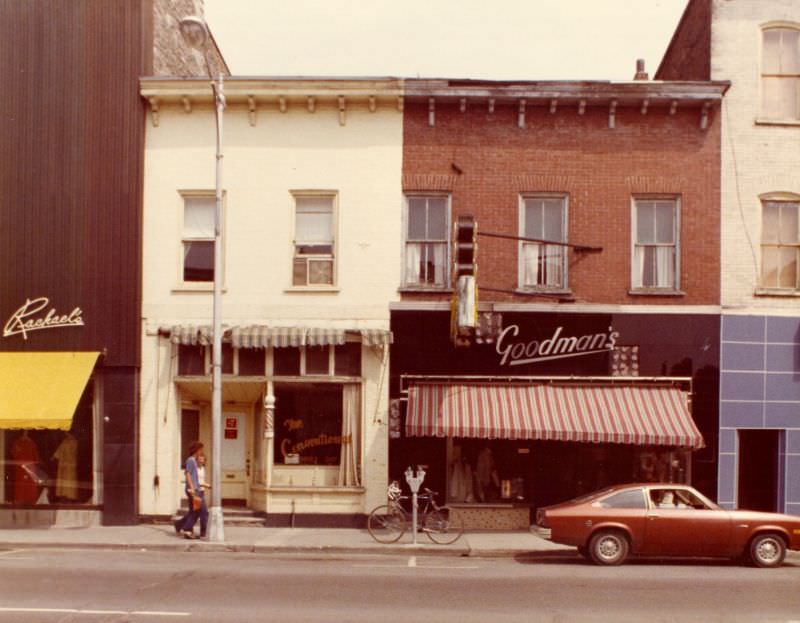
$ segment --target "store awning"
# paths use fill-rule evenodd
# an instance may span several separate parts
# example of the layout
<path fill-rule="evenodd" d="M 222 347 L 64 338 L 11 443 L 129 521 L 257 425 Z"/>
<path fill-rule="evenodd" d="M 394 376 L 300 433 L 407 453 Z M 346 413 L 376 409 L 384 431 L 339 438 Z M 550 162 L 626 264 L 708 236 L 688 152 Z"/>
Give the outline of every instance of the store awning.
<path fill-rule="evenodd" d="M 277 327 L 261 325 L 242 326 L 226 327 L 224 336 L 236 348 L 270 348 L 337 345 L 343 345 L 347 340 L 348 334 L 354 334 L 360 337 L 362 344 L 369 346 L 383 346 L 392 343 L 391 331 L 379 329 L 349 329 L 309 326 L 285 327 Z M 175 325 L 168 327 L 161 327 L 160 333 L 168 335 L 174 344 L 211 346 L 213 339 L 213 331 L 210 326 L 194 325 Z"/>
<path fill-rule="evenodd" d="M 96 352 L 4 352 L 0 354 L 0 429 L 53 429 L 70 430 L 74 413 L 100 353 Z"/>
<path fill-rule="evenodd" d="M 410 385 L 405 434 L 409 436 L 462 437 L 494 439 L 521 439 L 673 446 L 700 448 L 705 444 L 688 410 L 686 392 L 670 386 L 517 384 L 455 384 L 422 383 Z"/>

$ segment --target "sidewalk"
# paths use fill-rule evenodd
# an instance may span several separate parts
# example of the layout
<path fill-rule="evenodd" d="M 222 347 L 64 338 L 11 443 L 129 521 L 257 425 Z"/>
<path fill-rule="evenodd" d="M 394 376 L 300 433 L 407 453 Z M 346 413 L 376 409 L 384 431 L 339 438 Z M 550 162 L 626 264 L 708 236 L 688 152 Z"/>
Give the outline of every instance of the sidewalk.
<path fill-rule="evenodd" d="M 0 530 L 0 549 L 31 548 L 76 548 L 164 550 L 183 551 L 223 551 L 259 553 L 402 554 L 414 553 L 465 556 L 512 556 L 524 554 L 541 553 L 572 555 L 576 549 L 551 543 L 530 532 L 468 532 L 451 545 L 434 544 L 423 534 L 418 534 L 417 545 L 412 544 L 412 534 L 406 533 L 398 543 L 385 545 L 375 542 L 365 529 L 305 528 L 281 528 L 225 526 L 225 543 L 214 543 L 198 540 L 187 540 L 176 535 L 171 525 L 140 524 L 133 526 L 101 526 L 85 528 L 71 528 L 9 529 Z"/>

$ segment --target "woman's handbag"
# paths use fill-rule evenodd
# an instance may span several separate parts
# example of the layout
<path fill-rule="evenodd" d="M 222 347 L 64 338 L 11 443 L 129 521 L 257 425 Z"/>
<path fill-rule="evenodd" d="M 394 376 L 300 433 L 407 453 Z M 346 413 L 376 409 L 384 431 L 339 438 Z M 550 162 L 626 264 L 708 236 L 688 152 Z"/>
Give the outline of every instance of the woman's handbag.
<path fill-rule="evenodd" d="M 202 507 L 202 500 L 201 498 L 196 496 L 192 496 L 192 509 L 195 511 L 199 511 Z"/>

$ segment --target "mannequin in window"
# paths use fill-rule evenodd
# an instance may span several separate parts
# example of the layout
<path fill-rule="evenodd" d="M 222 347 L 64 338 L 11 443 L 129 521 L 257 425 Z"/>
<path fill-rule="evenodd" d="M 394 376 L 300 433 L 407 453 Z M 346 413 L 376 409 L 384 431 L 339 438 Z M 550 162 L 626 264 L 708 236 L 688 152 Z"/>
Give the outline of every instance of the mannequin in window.
<path fill-rule="evenodd" d="M 78 444 L 77 440 L 72 433 L 68 431 L 51 458 L 58 462 L 57 477 L 55 489 L 55 494 L 57 498 L 61 498 L 71 501 L 78 500 L 77 472 L 77 450 Z"/>
<path fill-rule="evenodd" d="M 476 483 L 476 487 L 479 501 L 484 502 L 496 499 L 499 486 L 499 479 L 493 455 L 492 450 L 489 446 L 485 446 L 481 451 L 478 457 L 475 473 Z"/>
<path fill-rule="evenodd" d="M 38 463 L 40 459 L 38 448 L 35 441 L 29 435 L 28 429 L 24 431 L 13 443 L 10 450 L 12 459 L 14 463 L 14 489 L 13 502 L 17 504 L 35 504 L 40 495 L 40 487 L 31 476 L 30 472 L 26 470 L 25 465 Z"/>

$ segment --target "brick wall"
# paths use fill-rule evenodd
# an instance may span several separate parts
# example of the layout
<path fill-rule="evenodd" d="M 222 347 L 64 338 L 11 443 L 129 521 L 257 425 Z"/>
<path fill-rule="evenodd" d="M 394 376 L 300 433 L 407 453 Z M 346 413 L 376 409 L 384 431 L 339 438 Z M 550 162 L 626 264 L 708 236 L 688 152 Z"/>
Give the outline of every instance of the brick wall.
<path fill-rule="evenodd" d="M 708 130 L 700 130 L 698 109 L 679 110 L 672 117 L 663 109 L 653 109 L 643 116 L 638 108 L 618 108 L 615 129 L 608 129 L 608 109 L 588 107 L 584 116 L 565 106 L 552 115 L 547 108 L 529 107 L 524 128 L 517 127 L 516 108 L 500 105 L 490 114 L 485 103 L 470 103 L 462 114 L 457 104 L 437 103 L 435 127 L 429 127 L 427 102 L 409 102 L 404 109 L 404 190 L 449 190 L 452 194 L 453 215 L 474 214 L 480 230 L 518 235 L 519 196 L 521 192 L 557 192 L 569 195 L 568 239 L 573 243 L 602 246 L 602 253 L 569 253 L 569 282 L 577 302 L 612 304 L 659 305 L 719 304 L 719 114 L 712 114 Z M 663 194 L 681 197 L 681 288 L 686 295 L 678 297 L 631 296 L 631 199 L 634 194 Z M 518 285 L 517 242 L 479 237 L 479 286 L 512 290 Z M 525 295 L 485 293 L 481 300 L 540 302 Z M 444 295 L 403 294 L 405 299 L 447 299 Z"/>
<path fill-rule="evenodd" d="M 711 30 L 712 0 L 690 0 L 655 76 L 659 80 L 709 80 L 711 75 Z"/>

